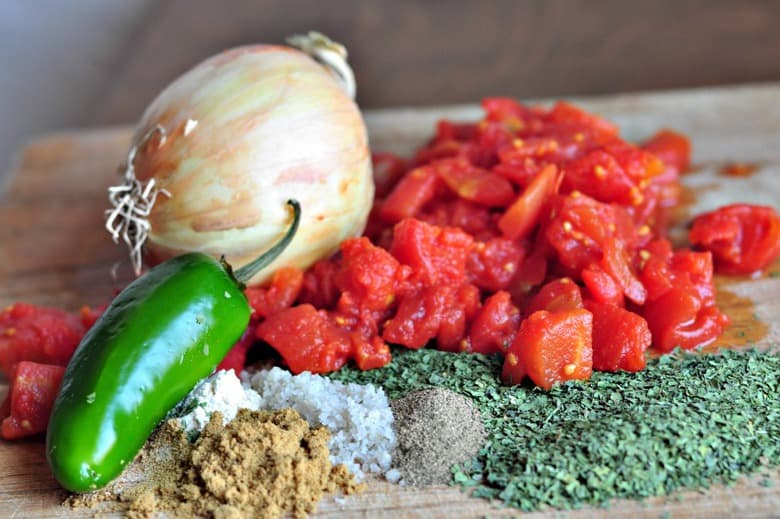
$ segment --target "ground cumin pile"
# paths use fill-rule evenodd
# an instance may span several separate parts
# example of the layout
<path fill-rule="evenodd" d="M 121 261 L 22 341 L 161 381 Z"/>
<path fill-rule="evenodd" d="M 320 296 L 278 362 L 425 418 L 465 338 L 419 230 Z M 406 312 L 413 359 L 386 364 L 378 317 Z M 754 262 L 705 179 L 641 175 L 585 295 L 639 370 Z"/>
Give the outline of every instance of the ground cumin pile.
<path fill-rule="evenodd" d="M 480 413 L 469 398 L 443 388 L 431 388 L 413 392 L 391 402 L 398 444 L 393 457 L 393 467 L 400 472 L 400 481 L 405 485 L 420 486 L 449 483 L 452 479 L 451 466 L 467 461 L 478 453 L 485 440 L 486 436 Z"/>
<path fill-rule="evenodd" d="M 100 502 L 111 501 L 124 503 L 122 507 L 130 518 L 148 518 L 161 511 L 172 517 L 206 516 L 218 518 L 277 517 L 288 512 L 300 517 L 313 512 L 324 493 L 339 491 L 347 495 L 362 489 L 343 465 L 332 467 L 327 446 L 330 434 L 326 427 L 312 428 L 295 410 L 267 411 L 252 411 L 244 409 L 240 411 L 234 420 L 223 427 L 220 413 L 215 413 L 197 440 L 191 444 L 179 426 L 173 420 L 163 425 L 122 478 L 103 491 L 73 498 L 70 503 L 75 506 L 95 506 Z"/>

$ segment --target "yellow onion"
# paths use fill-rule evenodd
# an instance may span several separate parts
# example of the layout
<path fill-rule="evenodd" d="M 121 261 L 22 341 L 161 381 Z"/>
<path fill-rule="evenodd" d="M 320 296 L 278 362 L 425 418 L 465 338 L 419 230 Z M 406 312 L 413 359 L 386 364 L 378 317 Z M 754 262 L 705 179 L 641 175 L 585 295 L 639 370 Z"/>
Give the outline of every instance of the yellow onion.
<path fill-rule="evenodd" d="M 146 188 L 134 210 L 136 223 L 146 226 L 144 256 L 149 263 L 156 263 L 187 251 L 200 251 L 217 257 L 224 256 L 235 267 L 245 264 L 275 243 L 289 226 L 288 198 L 298 199 L 302 208 L 301 226 L 292 243 L 276 261 L 253 278 L 251 284 L 263 283 L 278 266 L 306 267 L 335 251 L 342 240 L 362 233 L 372 203 L 374 189 L 366 130 L 359 110 L 338 75 L 299 49 L 274 45 L 258 45 L 235 48 L 207 59 L 172 82 L 147 108 L 137 127 L 125 177 L 136 183 L 136 196 Z"/>

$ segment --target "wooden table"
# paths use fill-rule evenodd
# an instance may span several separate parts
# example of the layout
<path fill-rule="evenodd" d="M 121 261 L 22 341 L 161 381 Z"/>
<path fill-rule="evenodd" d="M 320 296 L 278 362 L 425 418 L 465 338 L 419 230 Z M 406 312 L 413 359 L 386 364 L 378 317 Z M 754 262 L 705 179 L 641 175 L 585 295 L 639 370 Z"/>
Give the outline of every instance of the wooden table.
<path fill-rule="evenodd" d="M 126 153 L 130 135 L 128 127 L 67 132 L 42 138 L 26 147 L 20 165 L 0 208 L 0 307 L 18 300 L 72 309 L 106 301 L 130 276 L 123 247 L 114 245 L 102 229 L 106 187 L 116 180 L 114 172 Z M 691 215 L 732 200 L 780 206 L 780 83 L 768 85 L 583 99 L 580 104 L 617 122 L 629 139 L 643 139 L 662 127 L 671 127 L 690 135 L 693 141 L 696 172 L 684 178 L 696 198 Z M 715 487 L 705 493 L 688 492 L 669 498 L 652 499 L 642 503 L 617 501 L 608 511 L 590 509 L 568 512 L 567 516 L 656 517 L 666 512 L 678 517 L 748 516 L 765 517 L 780 514 L 780 473 L 774 471 L 775 484 L 767 488 L 750 479 L 729 488 Z M 454 488 L 405 489 L 375 481 L 365 494 L 338 502 L 329 497 L 320 505 L 320 516 L 421 517 L 470 517 L 513 514 L 481 500 L 471 499 Z M 89 515 L 89 511 L 64 509 L 59 504 L 64 496 L 47 469 L 41 440 L 35 439 L 14 443 L 0 442 L 0 517 L 78 517 Z M 765 326 L 756 344 L 765 348 L 780 346 L 780 278 L 767 277 L 757 280 L 732 280 L 723 286 L 733 296 L 720 300 L 722 307 L 736 321 L 722 342 L 738 344 L 740 333 L 761 323 Z M 378 111 L 367 114 L 373 149 L 407 153 L 431 134 L 434 121 L 443 116 L 464 120 L 475 119 L 481 113 L 476 106 Z M 724 166 L 733 162 L 756 164 L 759 169 L 749 178 L 732 178 L 719 173 Z M 112 278 L 112 268 L 119 262 L 116 279 Z"/>
<path fill-rule="evenodd" d="M 376 108 L 468 102 L 485 95 L 540 96 L 607 93 L 773 80 L 780 80 L 780 3 L 767 0 L 656 0 L 641 2 L 618 0 L 514 0 L 423 2 L 416 0 L 264 0 L 260 9 L 256 0 L 163 0 L 154 2 L 111 69 L 101 93 L 85 116 L 94 124 L 134 121 L 152 97 L 167 83 L 205 57 L 232 46 L 251 43 L 278 43 L 291 34 L 316 28 L 347 46 L 358 83 L 358 99 L 363 107 Z"/>

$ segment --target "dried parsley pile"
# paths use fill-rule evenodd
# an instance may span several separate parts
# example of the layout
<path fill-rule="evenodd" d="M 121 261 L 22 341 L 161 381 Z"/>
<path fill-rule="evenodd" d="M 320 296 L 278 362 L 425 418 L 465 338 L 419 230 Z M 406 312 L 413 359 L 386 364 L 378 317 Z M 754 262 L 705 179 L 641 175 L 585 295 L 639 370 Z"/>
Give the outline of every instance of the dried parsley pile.
<path fill-rule="evenodd" d="M 604 505 L 610 498 L 638 498 L 666 494 L 681 488 L 700 489 L 717 482 L 733 482 L 738 476 L 780 464 L 780 356 L 753 351 L 740 353 L 727 352 L 717 355 L 670 355 L 650 362 L 646 371 L 628 374 L 594 373 L 590 382 L 561 384 L 548 392 L 525 386 L 506 387 L 497 382 L 501 359 L 479 355 L 456 355 L 427 349 L 395 351 L 393 362 L 385 368 L 364 372 L 346 368 L 331 376 L 337 380 L 382 385 L 392 399 L 422 387 L 442 386 L 472 397 L 482 413 L 488 435 L 487 442 L 476 458 L 454 471 L 454 482 L 465 487 L 474 487 L 474 496 L 499 499 L 511 506 L 530 511 L 544 507 L 570 508 L 588 504 Z"/>

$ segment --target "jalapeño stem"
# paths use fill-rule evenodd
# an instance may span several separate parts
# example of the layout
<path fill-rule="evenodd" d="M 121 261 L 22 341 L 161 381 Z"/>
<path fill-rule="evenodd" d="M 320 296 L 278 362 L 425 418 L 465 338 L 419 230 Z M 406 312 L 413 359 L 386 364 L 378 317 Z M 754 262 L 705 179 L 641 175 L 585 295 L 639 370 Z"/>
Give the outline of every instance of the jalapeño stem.
<path fill-rule="evenodd" d="M 291 226 L 280 240 L 264 253 L 249 263 L 234 271 L 229 267 L 223 259 L 222 263 L 229 272 L 232 272 L 232 276 L 239 285 L 244 288 L 251 278 L 277 258 L 287 247 L 294 237 L 300 224 L 301 210 L 299 202 L 293 199 L 289 199 L 286 203 L 291 206 L 293 210 L 293 220 Z"/>

